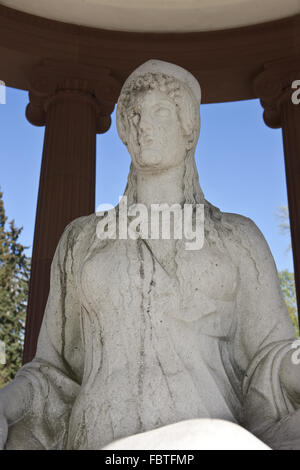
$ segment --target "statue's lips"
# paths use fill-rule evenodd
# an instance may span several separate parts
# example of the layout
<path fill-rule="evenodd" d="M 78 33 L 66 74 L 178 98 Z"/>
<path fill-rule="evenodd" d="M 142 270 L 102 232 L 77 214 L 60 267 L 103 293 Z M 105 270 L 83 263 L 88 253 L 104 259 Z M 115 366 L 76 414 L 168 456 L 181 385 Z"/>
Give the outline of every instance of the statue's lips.
<path fill-rule="evenodd" d="M 140 143 L 140 146 L 143 148 L 147 148 L 152 146 L 154 141 L 153 139 L 149 138 L 144 140 L 143 139 Z"/>

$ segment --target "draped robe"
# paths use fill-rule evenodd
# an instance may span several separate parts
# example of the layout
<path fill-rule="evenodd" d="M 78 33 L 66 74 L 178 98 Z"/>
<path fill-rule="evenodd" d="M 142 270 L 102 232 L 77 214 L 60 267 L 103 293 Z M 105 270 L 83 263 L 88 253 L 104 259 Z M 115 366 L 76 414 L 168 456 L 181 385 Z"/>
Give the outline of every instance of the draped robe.
<path fill-rule="evenodd" d="M 279 379 L 279 364 L 294 340 L 294 332 L 282 297 L 274 260 L 262 235 L 252 221 L 239 215 L 222 213 L 220 221 L 210 224 L 203 248 L 198 251 L 185 251 L 183 241 L 176 241 L 176 276 L 169 272 L 167 266 L 148 240 L 111 240 L 105 244 L 96 237 L 97 215 L 76 219 L 64 230 L 52 263 L 50 291 L 35 358 L 20 369 L 14 381 L 14 387 L 30 389 L 30 400 L 24 415 L 10 426 L 6 449 L 99 449 L 116 439 L 191 418 L 217 418 L 239 423 L 274 447 L 272 428 L 295 411 L 295 405 L 288 399 Z"/>

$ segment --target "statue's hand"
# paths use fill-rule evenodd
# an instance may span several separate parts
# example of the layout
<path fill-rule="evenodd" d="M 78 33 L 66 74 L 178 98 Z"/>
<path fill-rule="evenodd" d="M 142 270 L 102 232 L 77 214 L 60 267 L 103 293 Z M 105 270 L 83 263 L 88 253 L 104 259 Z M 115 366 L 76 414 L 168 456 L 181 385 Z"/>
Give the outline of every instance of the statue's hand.
<path fill-rule="evenodd" d="M 297 409 L 300 408 L 300 369 L 299 352 L 292 348 L 285 356 L 282 361 L 279 372 L 279 376 L 281 384 L 288 396 L 292 403 Z"/>
<path fill-rule="evenodd" d="M 26 388 L 22 386 L 22 381 L 16 381 L 16 378 L 7 385 L 0 390 L 0 450 L 4 449 L 7 440 L 8 432 L 8 426 L 18 421 L 24 415 L 25 409 L 26 404 L 28 400 L 26 397 Z"/>
<path fill-rule="evenodd" d="M 298 410 L 284 417 L 279 421 L 270 425 L 264 432 L 259 435 L 260 439 L 267 444 L 273 449 L 280 450 L 300 450 L 300 408 Z"/>

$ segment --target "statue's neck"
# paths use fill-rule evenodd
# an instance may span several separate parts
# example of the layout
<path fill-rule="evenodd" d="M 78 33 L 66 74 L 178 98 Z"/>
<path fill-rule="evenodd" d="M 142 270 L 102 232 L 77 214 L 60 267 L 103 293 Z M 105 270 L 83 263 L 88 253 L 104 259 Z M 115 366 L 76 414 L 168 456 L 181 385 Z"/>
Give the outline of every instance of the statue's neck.
<path fill-rule="evenodd" d="M 184 202 L 183 185 L 183 178 L 185 170 L 184 161 L 180 166 L 157 172 L 150 172 L 136 171 L 137 179 L 137 203 L 145 204 L 148 208 L 152 204 L 157 204 L 166 203 L 170 205 L 178 203 L 181 204 Z"/>

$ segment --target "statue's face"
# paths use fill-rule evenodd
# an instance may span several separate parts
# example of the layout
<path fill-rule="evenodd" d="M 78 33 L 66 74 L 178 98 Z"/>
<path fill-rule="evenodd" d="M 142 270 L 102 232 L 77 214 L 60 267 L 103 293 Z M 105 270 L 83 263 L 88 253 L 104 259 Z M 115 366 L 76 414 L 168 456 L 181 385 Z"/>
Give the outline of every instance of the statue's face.
<path fill-rule="evenodd" d="M 133 164 L 138 170 L 152 171 L 155 170 L 163 170 L 178 166 L 183 162 L 186 151 L 186 142 L 178 116 L 174 101 L 161 91 L 155 89 L 145 92 L 140 92 L 134 101 L 132 106 L 128 110 L 127 145 L 132 158 Z"/>

